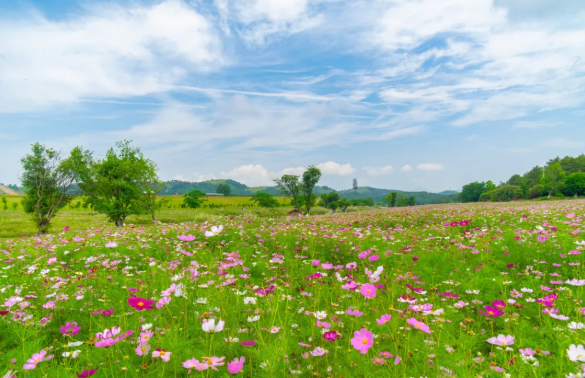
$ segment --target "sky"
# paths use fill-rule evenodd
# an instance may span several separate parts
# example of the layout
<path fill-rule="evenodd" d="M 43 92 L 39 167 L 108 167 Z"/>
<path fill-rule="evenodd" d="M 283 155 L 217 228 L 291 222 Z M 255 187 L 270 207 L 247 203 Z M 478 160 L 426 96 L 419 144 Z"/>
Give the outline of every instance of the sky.
<path fill-rule="evenodd" d="M 311 164 L 322 169 L 321 184 L 338 189 L 350 188 L 354 177 L 360 186 L 407 190 L 458 190 L 469 181 L 506 181 L 512 174 L 525 172 L 557 156 L 575 156 L 585 152 L 585 1 L 579 0 L 135 0 L 131 1 L 0 0 L 0 183 L 17 183 L 21 170 L 19 161 L 36 141 L 66 153 L 80 145 L 100 156 L 118 140 L 128 139 L 158 165 L 160 178 L 197 181 L 228 177 L 251 186 L 269 185 L 283 173 L 299 174 Z"/>

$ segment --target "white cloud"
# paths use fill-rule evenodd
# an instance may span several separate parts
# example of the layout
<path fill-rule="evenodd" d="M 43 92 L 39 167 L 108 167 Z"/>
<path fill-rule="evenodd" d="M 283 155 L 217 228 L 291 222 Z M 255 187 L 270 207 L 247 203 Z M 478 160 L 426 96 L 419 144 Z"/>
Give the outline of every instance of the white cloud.
<path fill-rule="evenodd" d="M 407 164 L 405 165 L 401 168 L 401 171 L 405 172 L 409 172 L 413 170 L 413 169 L 412 165 Z"/>
<path fill-rule="evenodd" d="M 422 164 L 418 164 L 416 167 L 417 170 L 428 171 L 440 171 L 444 169 L 444 166 L 440 164 L 434 163 L 426 163 Z"/>
<path fill-rule="evenodd" d="M 0 17 L 0 50 L 2 54 L 0 76 L 0 112 L 30 111 L 57 104 L 70 104 L 89 97 L 123 97 L 145 95 L 167 90 L 167 86 L 179 82 L 189 73 L 215 69 L 225 63 L 221 43 L 213 25 L 193 8 L 180 0 L 167 0 L 151 6 L 132 5 L 127 7 L 113 4 L 84 8 L 78 17 L 49 20 L 36 11 L 21 19 Z"/>
<path fill-rule="evenodd" d="M 583 142 L 571 139 L 564 137 L 557 137 L 559 138 L 554 138 L 547 142 L 547 145 L 551 147 L 556 147 L 564 149 L 574 149 L 581 148 L 584 146 Z"/>
<path fill-rule="evenodd" d="M 388 165 L 387 166 L 379 167 L 367 167 L 367 166 L 363 168 L 369 176 L 383 176 L 391 174 L 394 170 L 393 166 Z"/>
<path fill-rule="evenodd" d="M 294 175 L 301 176 L 304 172 L 307 169 L 303 167 L 289 167 L 291 168 L 286 168 L 281 171 L 278 176 L 280 177 L 281 176 L 286 174 L 289 175 Z"/>
<path fill-rule="evenodd" d="M 270 39 L 279 36 L 285 36 L 313 28 L 321 23 L 322 19 L 322 15 L 314 11 L 310 5 L 308 0 L 216 0 L 221 19 L 226 22 L 231 19 L 238 21 L 246 25 L 240 32 L 244 39 L 251 43 L 258 44 L 263 44 L 270 41 Z"/>
<path fill-rule="evenodd" d="M 228 179 L 232 179 L 239 182 L 249 186 L 259 186 L 272 185 L 273 183 L 270 173 L 261 165 L 255 165 L 252 164 L 248 165 L 243 165 L 236 168 L 228 172 L 221 172 L 221 177 Z"/>
<path fill-rule="evenodd" d="M 318 164 L 315 166 L 320 169 L 323 175 L 338 175 L 343 176 L 352 174 L 357 171 L 349 164 L 339 164 L 332 161 L 327 162 Z"/>

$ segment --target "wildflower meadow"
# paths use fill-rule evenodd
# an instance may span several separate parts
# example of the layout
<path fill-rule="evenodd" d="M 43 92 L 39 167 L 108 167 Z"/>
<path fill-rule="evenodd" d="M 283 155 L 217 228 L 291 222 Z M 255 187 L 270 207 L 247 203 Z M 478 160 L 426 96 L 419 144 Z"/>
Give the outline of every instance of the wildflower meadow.
<path fill-rule="evenodd" d="M 585 276 L 583 272 L 585 213 L 584 201 L 561 201 L 548 203 L 428 206 L 303 217 L 219 216 L 210 221 L 113 227 L 68 225 L 56 233 L 41 236 L 0 239 L 0 377 L 226 377 L 234 375 L 245 377 L 585 377 Z"/>

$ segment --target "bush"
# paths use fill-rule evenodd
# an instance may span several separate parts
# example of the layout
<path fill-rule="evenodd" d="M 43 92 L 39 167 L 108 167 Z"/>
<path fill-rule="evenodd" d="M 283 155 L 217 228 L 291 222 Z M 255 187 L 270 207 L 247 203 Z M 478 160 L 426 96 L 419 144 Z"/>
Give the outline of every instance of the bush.
<path fill-rule="evenodd" d="M 488 193 L 482 195 L 484 198 L 489 195 L 489 201 L 494 202 L 504 202 L 523 199 L 523 193 L 522 189 L 518 186 L 514 185 L 504 185 L 493 190 Z"/>

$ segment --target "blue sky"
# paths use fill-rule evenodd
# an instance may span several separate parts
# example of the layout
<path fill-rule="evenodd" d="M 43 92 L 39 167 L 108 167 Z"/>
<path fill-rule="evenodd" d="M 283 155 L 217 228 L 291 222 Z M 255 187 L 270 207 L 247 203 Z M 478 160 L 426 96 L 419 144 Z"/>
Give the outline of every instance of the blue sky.
<path fill-rule="evenodd" d="M 355 176 L 361 185 L 408 190 L 459 190 L 463 184 L 476 180 L 499 182 L 556 156 L 575 155 L 585 152 L 585 2 L 578 0 L 350 0 L 185 0 L 145 1 L 3 0 L 0 6 L 0 182 L 16 183 L 20 171 L 19 160 L 35 140 L 66 152 L 79 144 L 100 154 L 120 139 L 130 139 L 158 164 L 161 178 L 197 181 L 213 178 L 230 178 L 252 185 L 266 185 L 283 173 L 299 173 L 311 163 L 324 171 L 322 183 L 338 189 L 349 188 Z"/>

